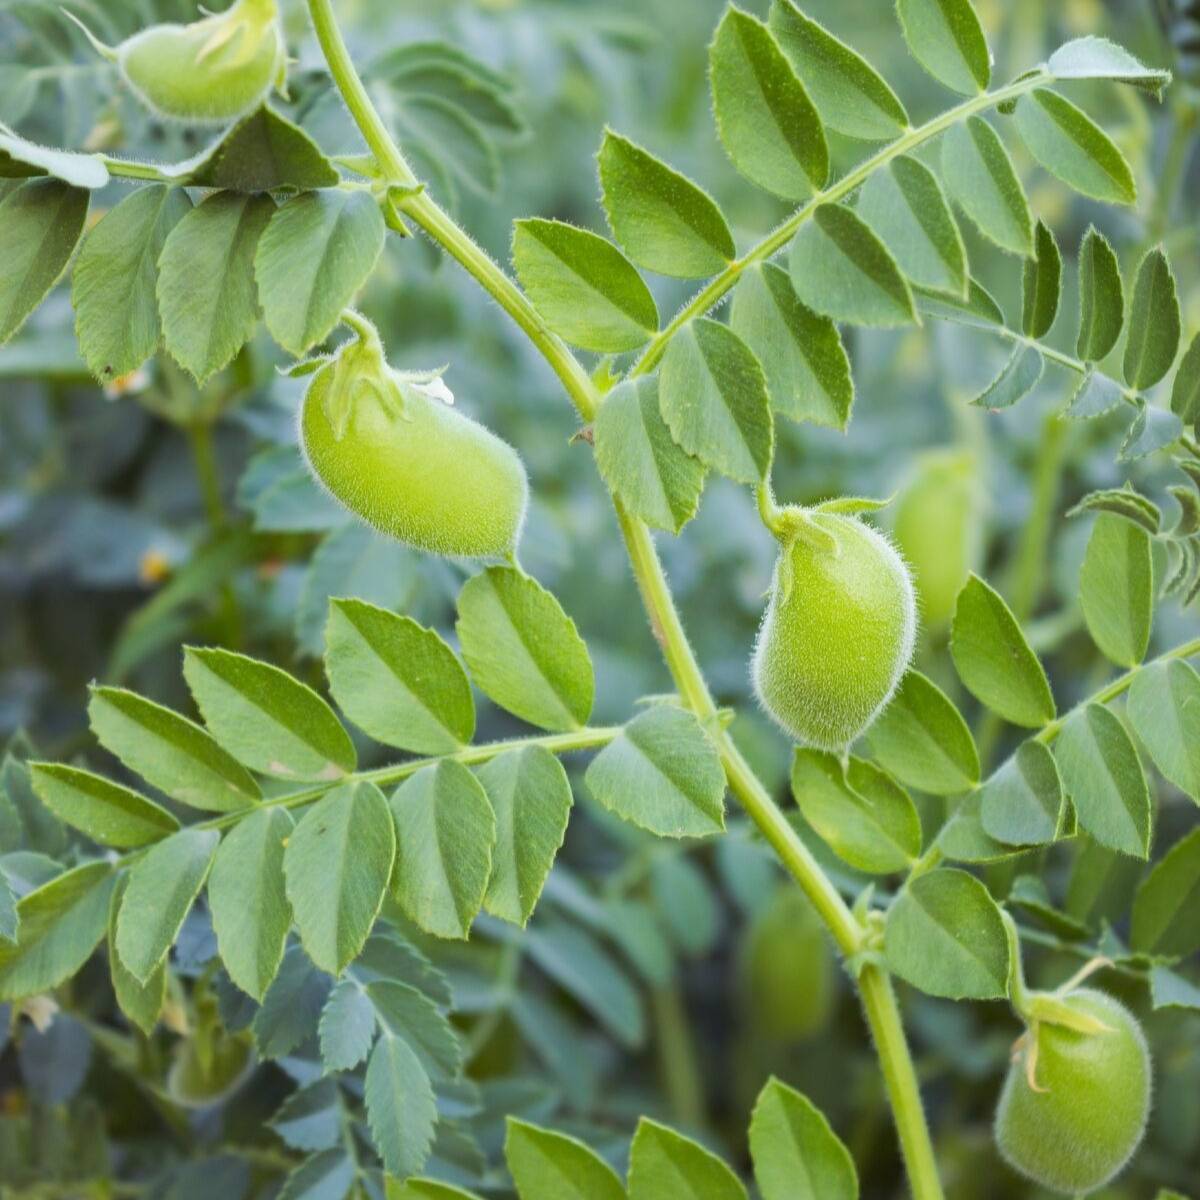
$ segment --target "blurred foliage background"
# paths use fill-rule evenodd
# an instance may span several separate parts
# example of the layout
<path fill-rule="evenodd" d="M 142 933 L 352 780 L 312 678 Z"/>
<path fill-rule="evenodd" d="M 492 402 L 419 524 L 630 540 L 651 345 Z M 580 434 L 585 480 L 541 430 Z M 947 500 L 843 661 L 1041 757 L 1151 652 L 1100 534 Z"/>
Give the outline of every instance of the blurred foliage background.
<path fill-rule="evenodd" d="M 180 644 L 217 643 L 275 661 L 316 683 L 327 597 L 351 593 L 399 609 L 453 636 L 453 599 L 465 570 L 386 543 L 333 507 L 307 478 L 295 448 L 294 413 L 305 382 L 277 375 L 278 355 L 263 335 L 199 392 L 165 357 L 103 392 L 78 361 L 64 290 L 0 354 L 0 740 L 11 740 L 1 780 L 20 810 L 20 760 L 30 752 L 101 763 L 84 715 L 88 681 L 122 682 L 186 712 Z M 802 1088 L 829 1116 L 858 1161 L 866 1198 L 905 1193 L 880 1078 L 855 1003 L 808 910 L 746 830 L 699 850 L 658 843 L 610 820 L 580 790 L 567 844 L 530 932 L 517 940 L 483 919 L 470 946 L 426 946 L 451 979 L 478 1089 L 462 1100 L 474 1145 L 438 1148 L 443 1172 L 487 1191 L 508 1111 L 578 1131 L 620 1163 L 637 1115 L 646 1112 L 691 1130 L 744 1165 L 747 1107 L 770 1072 Z M 720 0 L 344 0 L 337 8 L 360 64 L 413 40 L 446 39 L 509 76 L 523 124 L 481 146 L 423 118 L 381 74 L 374 91 L 439 194 L 487 249 L 505 262 L 513 218 L 536 213 L 601 228 L 594 155 L 606 123 L 663 156 L 714 192 L 744 246 L 787 212 L 739 179 L 719 148 L 710 115 L 705 59 Z M 1087 525 L 1062 516 L 1082 493 L 1131 479 L 1172 512 L 1162 460 L 1117 461 L 1126 421 L 1056 422 L 1074 381 L 1051 366 L 1034 396 L 1002 415 L 965 406 L 1004 363 L 1007 345 L 945 323 L 893 333 L 848 331 L 858 395 L 847 435 L 780 422 L 775 488 L 787 503 L 847 493 L 885 496 L 907 483 L 931 449 L 954 447 L 966 468 L 954 503 L 977 564 L 1027 619 L 1064 705 L 1093 689 L 1107 670 L 1084 633 L 1075 595 Z M 205 1081 L 197 1096 L 173 1096 L 157 1084 L 178 1044 L 247 1020 L 208 969 L 212 933 L 194 912 L 176 969 L 175 1024 L 144 1044 L 119 1021 L 102 971 L 83 973 L 65 1002 L 70 1016 L 0 1055 L 0 1184 L 42 1195 L 264 1196 L 279 1182 L 270 1165 L 300 1154 L 268 1124 L 305 1054 Z M 460 405 L 521 449 L 535 492 L 521 558 L 578 622 L 598 668 L 597 722 L 624 720 L 637 698 L 669 686 L 636 596 L 605 492 L 554 377 L 475 285 L 421 241 L 392 238 L 362 301 L 399 368 L 450 366 L 446 378 Z M 1090 221 L 1112 238 L 1127 279 L 1145 248 L 1165 239 L 1179 280 L 1188 332 L 1200 325 L 1200 157 L 1196 153 L 1200 42 L 1180 0 L 979 0 L 1001 79 L 1021 72 L 1069 37 L 1101 32 L 1183 76 L 1159 108 L 1132 90 L 1097 86 L 1087 105 L 1120 142 L 1142 186 L 1137 210 L 1116 211 L 1083 201 L 1018 157 L 1036 212 L 1054 228 L 1069 262 Z M 722 702 L 742 709 L 733 729 L 764 778 L 784 798 L 789 748 L 752 708 L 746 666 L 774 554 L 747 492 L 718 479 L 683 537 L 661 544 L 692 640 Z M 184 128 L 148 119 L 50 2 L 0 0 L 0 119 L 32 139 L 175 162 L 204 144 Z M 957 1006 L 904 992 L 948 1192 L 956 1200 L 1001 1200 L 1033 1194 L 995 1158 L 988 1123 L 1016 1027 L 1003 1005 Z M 1149 1200 L 1158 1184 L 1186 1188 L 1200 1178 L 1200 1014 L 1169 1009 L 1149 1016 L 1159 1081 L 1149 1142 L 1132 1174 L 1105 1196 Z M 806 0 L 805 8 L 884 71 L 918 123 L 944 106 L 945 96 L 901 49 L 890 6 L 878 0 Z M 285 5 L 295 69 L 291 110 L 331 153 L 358 149 L 349 121 L 327 88 L 301 3 Z M 1137 872 L 1077 862 L 1059 846 L 1040 865 L 1072 915 L 1088 920 L 1125 908 Z M 191 19 L 185 0 L 79 0 L 69 6 L 114 40 L 156 19 Z M 1010 313 L 1020 300 L 1020 267 L 963 227 L 974 272 Z M 922 667 L 951 689 L 942 627 L 928 626 Z M 1196 617 L 1168 603 L 1158 611 L 1156 645 L 1174 644 Z M 25 824 L 0 850 L 59 852 L 23 808 Z M 1047 948 L 1031 966 L 1035 981 L 1058 982 L 1077 964 Z M 482 700 L 480 739 L 510 736 L 517 723 Z M 673 312 L 689 285 L 655 281 L 661 311 Z M 1069 348 L 1075 328 L 1064 315 L 1049 340 Z M 844 140 L 832 146 L 842 168 L 864 152 Z M 82 1190 L 115 1171 L 124 1182 L 116 1191 Z M 1029 863 L 992 871 L 999 892 Z M 927 832 L 943 815 L 926 805 Z"/>

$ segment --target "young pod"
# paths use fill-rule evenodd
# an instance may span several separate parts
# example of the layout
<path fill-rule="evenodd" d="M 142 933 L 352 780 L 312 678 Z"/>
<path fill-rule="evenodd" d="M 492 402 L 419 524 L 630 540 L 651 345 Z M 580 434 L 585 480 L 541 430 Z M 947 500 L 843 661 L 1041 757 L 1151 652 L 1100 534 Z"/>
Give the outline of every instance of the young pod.
<path fill-rule="evenodd" d="M 228 9 L 185 25 L 169 23 L 150 26 L 115 47 L 105 46 L 84 29 L 96 50 L 116 63 L 124 80 L 143 103 L 159 115 L 193 123 L 224 123 L 238 118 L 261 104 L 273 85 L 283 86 L 286 74 L 286 52 L 275 0 L 236 0 Z"/>
<path fill-rule="evenodd" d="M 1088 1194 L 1106 1184 L 1124 1167 L 1142 1140 L 1150 1109 L 1152 1068 L 1145 1038 L 1137 1019 L 1119 1002 L 1101 991 L 1080 988 L 1061 998 L 1069 1011 L 1093 1022 L 1091 1030 L 1045 1020 L 1034 1021 L 1020 1043 L 1002 1090 L 995 1122 L 995 1137 L 1002 1156 L 1019 1172 L 1048 1189 L 1068 1195 Z"/>
<path fill-rule="evenodd" d="M 388 369 L 376 338 L 351 342 L 314 375 L 301 408 L 300 443 L 312 473 L 336 500 L 377 530 L 419 549 L 446 556 L 476 557 L 507 556 L 515 550 L 529 497 L 526 474 L 519 456 L 509 445 L 481 425 L 458 412 L 441 398 L 446 389 L 421 384 Z"/>
<path fill-rule="evenodd" d="M 911 658 L 916 633 L 916 608 L 912 581 L 904 561 L 885 537 L 853 516 L 832 512 L 784 509 L 781 552 L 775 568 L 770 595 L 752 659 L 751 672 L 756 693 L 765 710 L 799 743 L 828 751 L 841 752 L 866 729 L 890 699 Z"/>
<path fill-rule="evenodd" d="M 912 570 L 922 624 L 934 629 L 945 627 L 953 616 L 959 592 L 979 560 L 982 542 L 982 494 L 978 478 L 978 455 L 967 449 L 948 448 L 931 451 L 919 457 L 914 472 L 894 502 L 892 530 L 897 546 Z"/>

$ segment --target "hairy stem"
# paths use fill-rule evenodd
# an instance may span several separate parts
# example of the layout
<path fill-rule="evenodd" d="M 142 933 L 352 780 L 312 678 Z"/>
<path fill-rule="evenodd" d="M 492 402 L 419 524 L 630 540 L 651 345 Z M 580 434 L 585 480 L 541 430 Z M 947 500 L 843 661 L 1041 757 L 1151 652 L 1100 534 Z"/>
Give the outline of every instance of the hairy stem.
<path fill-rule="evenodd" d="M 719 751 L 730 788 L 819 911 L 843 954 L 856 953 L 864 935 L 852 912 L 723 729 L 715 703 L 686 636 L 648 527 L 628 513 L 614 496 L 618 520 L 653 631 L 682 699 L 706 726 Z M 401 197 L 398 206 L 475 278 L 527 335 L 556 372 L 584 421 L 592 419 L 601 398 L 584 368 L 560 339 L 550 331 L 520 289 L 423 190 Z M 876 1043 L 910 1177 L 914 1200 L 943 1200 L 911 1059 L 889 979 L 880 973 L 864 986 L 864 1008 Z M 401 184 L 412 186 L 412 175 L 370 101 L 342 40 L 329 0 L 307 0 L 314 27 L 335 82 L 381 168 Z M 845 195 L 871 172 L 859 168 L 858 178 L 838 194 Z M 991 93 L 987 105 L 974 100 L 979 110 L 1006 97 L 1004 93 Z M 1017 95 L 1033 84 L 1021 84 L 1006 94 Z M 777 249 L 795 229 L 783 236 L 776 230 Z M 924 138 L 898 142 L 911 148 Z M 876 167 L 892 157 L 876 156 Z M 724 290 L 732 286 L 735 275 L 728 277 Z M 665 346 L 665 331 L 655 340 Z"/>

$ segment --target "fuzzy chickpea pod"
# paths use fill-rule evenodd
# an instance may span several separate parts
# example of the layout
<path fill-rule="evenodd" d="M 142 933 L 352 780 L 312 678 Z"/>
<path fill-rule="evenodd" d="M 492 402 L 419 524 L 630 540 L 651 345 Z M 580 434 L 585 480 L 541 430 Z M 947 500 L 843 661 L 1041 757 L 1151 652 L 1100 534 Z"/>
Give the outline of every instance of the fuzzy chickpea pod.
<path fill-rule="evenodd" d="M 283 87 L 286 75 L 286 53 L 276 0 L 236 0 L 228 9 L 188 24 L 161 24 L 150 26 L 115 47 L 107 46 L 82 27 L 96 51 L 116 64 L 124 81 L 147 107 L 162 116 L 192 123 L 223 123 L 247 113 L 265 99 L 273 86 Z"/>
<path fill-rule="evenodd" d="M 783 508 L 772 528 L 782 545 L 750 669 L 756 693 L 765 710 L 798 742 L 819 749 L 842 753 L 873 721 L 889 700 L 911 660 L 916 631 L 916 603 L 909 569 L 888 540 L 854 516 L 832 511 Z"/>
<path fill-rule="evenodd" d="M 443 389 L 393 371 L 387 366 L 375 330 L 356 317 L 362 336 L 347 343 L 331 361 L 315 372 L 300 413 L 300 439 L 304 454 L 315 477 L 337 501 L 380 532 L 422 550 L 453 557 L 512 556 L 521 533 L 528 497 L 528 483 L 521 459 L 507 443 L 442 400 Z"/>

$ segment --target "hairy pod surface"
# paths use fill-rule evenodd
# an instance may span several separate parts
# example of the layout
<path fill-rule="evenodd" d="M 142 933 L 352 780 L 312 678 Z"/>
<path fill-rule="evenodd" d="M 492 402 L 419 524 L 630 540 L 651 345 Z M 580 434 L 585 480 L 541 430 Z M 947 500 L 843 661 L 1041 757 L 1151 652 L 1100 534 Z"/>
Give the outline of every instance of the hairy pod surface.
<path fill-rule="evenodd" d="M 766 711 L 801 744 L 829 751 L 841 751 L 866 729 L 890 699 L 911 658 L 916 634 L 916 608 L 912 581 L 904 561 L 884 536 L 852 516 L 816 511 L 808 517 L 818 537 L 801 532 L 784 542 L 775 570 L 769 599 L 750 668 L 756 692 Z"/>
<path fill-rule="evenodd" d="M 317 480 L 347 509 L 381 532 L 420 549 L 447 556 L 468 557 L 506 556 L 515 549 L 523 522 L 529 493 L 525 469 L 515 450 L 489 430 L 421 389 L 349 347 L 314 376 L 302 406 L 300 434 L 304 454 Z"/>
<path fill-rule="evenodd" d="M 957 597 L 971 570 L 977 566 L 981 548 L 980 525 L 981 493 L 978 482 L 978 458 L 971 450 L 942 449 L 929 452 L 919 459 L 915 471 L 894 504 L 893 536 L 912 572 L 923 624 L 934 629 L 947 625 L 954 613 Z"/>
<path fill-rule="evenodd" d="M 146 105 L 161 115 L 191 122 L 223 122 L 237 118 L 258 105 L 276 83 L 282 83 L 286 68 L 286 55 L 275 0 L 237 0 L 228 10 L 186 25 L 166 24 L 150 26 L 116 48 L 116 60 L 124 80 Z"/>
<path fill-rule="evenodd" d="M 1011 1066 L 1000 1098 L 995 1125 L 996 1142 L 1005 1160 L 1025 1176 L 1054 1191 L 1070 1195 L 1090 1193 L 1106 1184 L 1125 1166 L 1143 1138 L 1150 1108 L 1152 1068 L 1145 1038 L 1137 1019 L 1119 1002 L 1101 991 L 1080 988 L 1063 998 L 1072 1009 L 1103 1022 L 1111 1032 L 1085 1033 L 1045 1022 L 1036 1023 Z M 1030 1086 L 1030 1055 L 1037 1053 L 1031 1068 L 1038 1090 Z"/>

